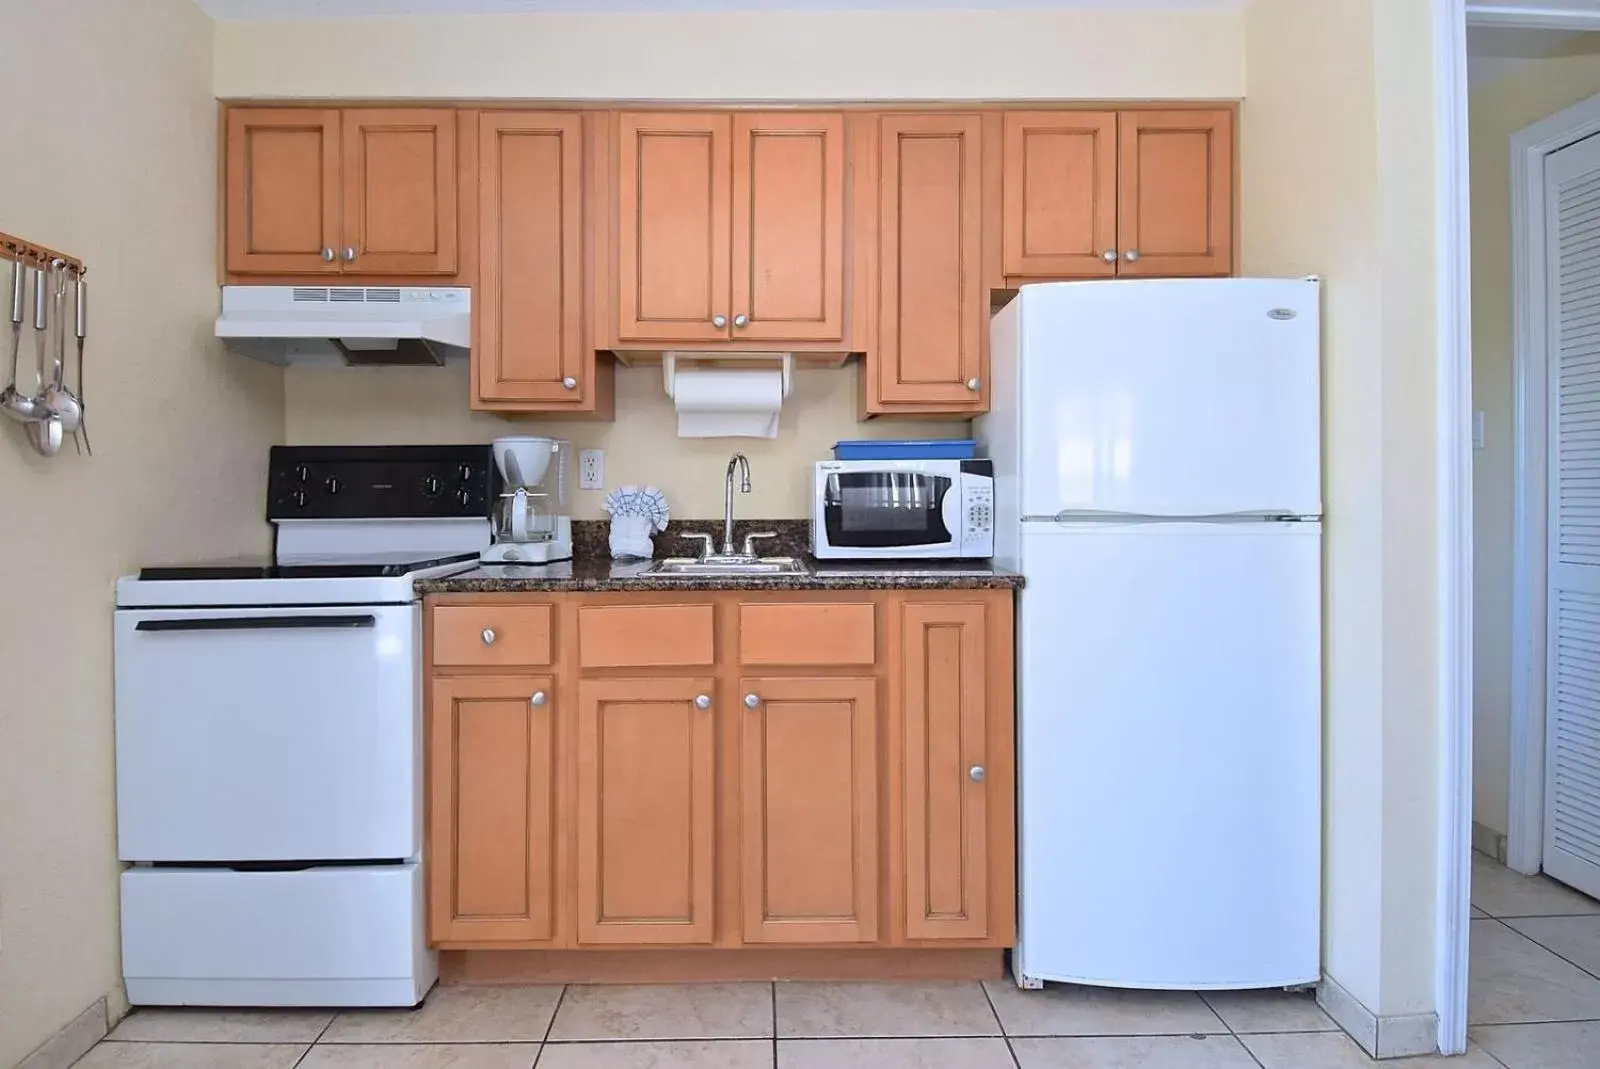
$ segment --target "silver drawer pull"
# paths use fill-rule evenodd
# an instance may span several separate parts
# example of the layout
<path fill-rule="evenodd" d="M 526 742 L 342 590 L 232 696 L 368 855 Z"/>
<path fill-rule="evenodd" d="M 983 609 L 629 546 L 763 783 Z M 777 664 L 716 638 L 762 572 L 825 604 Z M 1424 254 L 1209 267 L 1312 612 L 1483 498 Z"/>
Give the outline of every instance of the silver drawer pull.
<path fill-rule="evenodd" d="M 757 709 L 761 704 L 761 699 L 756 693 L 749 693 L 744 698 L 744 705 L 751 710 Z"/>
<path fill-rule="evenodd" d="M 547 694 L 543 691 L 536 691 L 530 698 L 531 704 L 536 707 L 543 706 L 547 703 Z"/>
<path fill-rule="evenodd" d="M 493 628 L 484 628 L 481 632 L 480 636 L 482 641 L 486 646 L 494 644 L 497 639 L 497 634 Z"/>
<path fill-rule="evenodd" d="M 973 782 L 983 782 L 985 775 L 985 770 L 983 766 L 979 765 L 970 767 L 968 775 Z"/>
<path fill-rule="evenodd" d="M 698 696 L 693 700 L 696 707 L 703 710 L 711 707 L 712 701 L 710 696 L 702 694 Z"/>

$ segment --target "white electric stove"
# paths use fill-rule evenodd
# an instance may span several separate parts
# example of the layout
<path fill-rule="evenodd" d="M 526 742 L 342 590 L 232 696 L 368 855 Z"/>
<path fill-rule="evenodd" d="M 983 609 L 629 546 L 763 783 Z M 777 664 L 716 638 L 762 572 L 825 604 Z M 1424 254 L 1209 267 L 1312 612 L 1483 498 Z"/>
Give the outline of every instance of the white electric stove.
<path fill-rule="evenodd" d="M 414 581 L 471 569 L 490 540 L 489 507 L 498 489 L 488 446 L 468 447 L 278 447 L 271 454 L 267 512 L 276 532 L 273 558 L 147 568 L 118 582 L 115 630 L 118 856 L 132 865 L 122 875 L 123 968 L 130 1002 L 136 1005 L 373 1006 L 417 1004 L 437 977 L 436 956 L 426 947 L 422 846 L 421 612 Z"/>

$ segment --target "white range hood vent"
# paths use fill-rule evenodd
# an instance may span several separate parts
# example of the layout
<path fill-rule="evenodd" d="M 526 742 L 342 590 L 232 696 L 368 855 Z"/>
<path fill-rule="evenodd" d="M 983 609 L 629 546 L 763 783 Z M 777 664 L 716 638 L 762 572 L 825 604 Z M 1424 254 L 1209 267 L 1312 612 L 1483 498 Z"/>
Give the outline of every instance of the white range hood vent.
<path fill-rule="evenodd" d="M 471 294 L 466 287 L 227 286 L 222 288 L 222 310 L 216 322 L 216 334 L 231 351 L 270 363 L 330 366 L 438 365 L 468 355 L 471 333 Z"/>

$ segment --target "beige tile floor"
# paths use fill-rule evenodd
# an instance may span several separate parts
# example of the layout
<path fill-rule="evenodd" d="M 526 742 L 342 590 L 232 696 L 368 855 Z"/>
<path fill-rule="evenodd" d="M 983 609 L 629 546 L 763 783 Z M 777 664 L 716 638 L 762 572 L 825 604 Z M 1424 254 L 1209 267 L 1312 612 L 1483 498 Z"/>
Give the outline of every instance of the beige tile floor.
<path fill-rule="evenodd" d="M 1130 992 L 1052 985 L 1043 992 L 1021 992 L 1008 982 L 865 984 L 778 983 L 619 987 L 438 988 L 418 1010 L 349 1012 L 157 1010 L 136 1011 L 78 1064 L 79 1069 L 592 1069 L 1343 1069 L 1373 1064 L 1305 994 Z M 1595 1069 L 1600 1048 L 1600 904 L 1543 878 L 1526 879 L 1475 856 L 1470 1009 L 1472 1050 L 1458 1061 L 1421 1058 L 1384 1063 L 1397 1069 Z"/>

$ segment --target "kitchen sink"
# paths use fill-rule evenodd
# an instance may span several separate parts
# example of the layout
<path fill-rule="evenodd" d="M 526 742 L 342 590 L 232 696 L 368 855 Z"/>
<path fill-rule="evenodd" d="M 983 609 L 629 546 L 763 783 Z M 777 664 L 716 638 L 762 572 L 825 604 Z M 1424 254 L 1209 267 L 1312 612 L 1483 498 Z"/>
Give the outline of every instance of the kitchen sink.
<path fill-rule="evenodd" d="M 636 574 L 638 578 L 703 578 L 753 576 L 803 576 L 811 574 L 805 562 L 796 557 L 778 556 L 774 557 L 680 558 L 665 558 Z"/>

